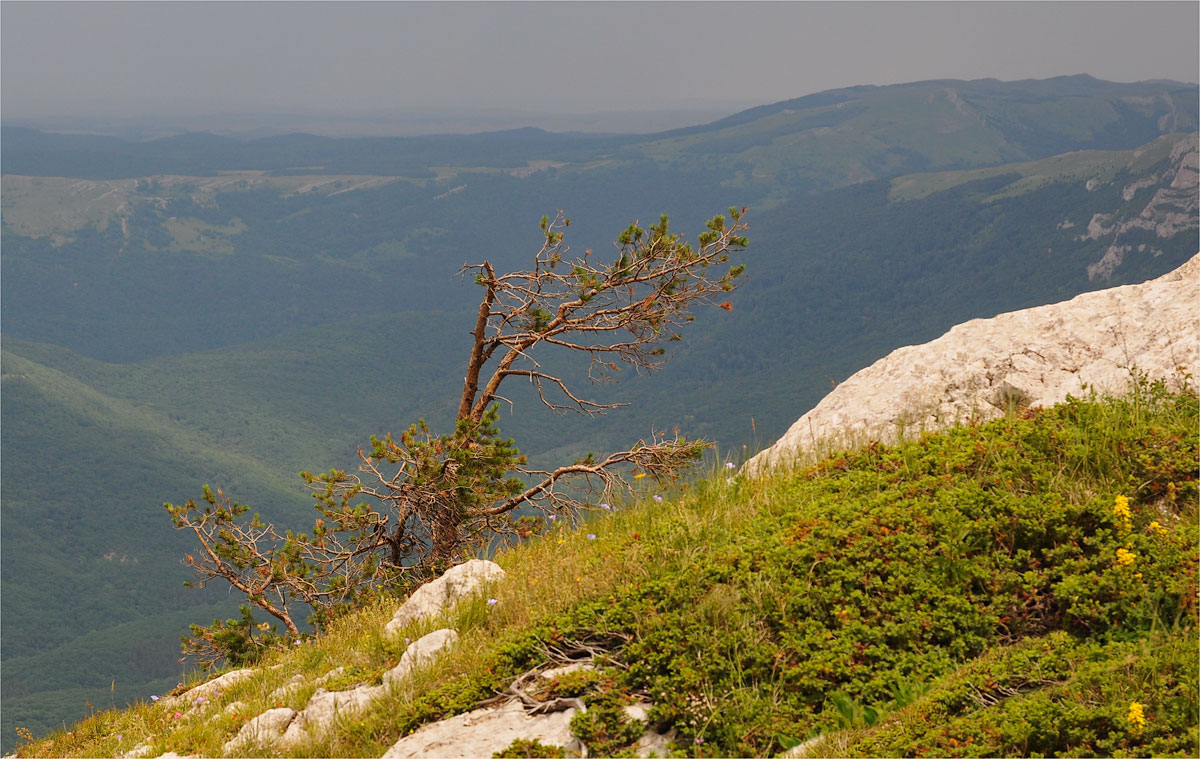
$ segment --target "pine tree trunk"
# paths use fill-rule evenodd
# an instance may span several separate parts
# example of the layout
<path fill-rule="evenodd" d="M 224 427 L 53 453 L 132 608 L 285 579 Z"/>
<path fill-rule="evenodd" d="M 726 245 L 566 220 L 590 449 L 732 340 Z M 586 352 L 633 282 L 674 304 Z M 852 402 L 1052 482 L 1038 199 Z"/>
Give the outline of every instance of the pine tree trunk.
<path fill-rule="evenodd" d="M 441 569 L 448 568 L 453 562 L 459 550 L 459 540 L 458 529 L 461 521 L 457 509 L 452 505 L 448 504 L 442 506 L 434 520 L 432 532 L 433 541 L 431 558 L 433 564 Z"/>

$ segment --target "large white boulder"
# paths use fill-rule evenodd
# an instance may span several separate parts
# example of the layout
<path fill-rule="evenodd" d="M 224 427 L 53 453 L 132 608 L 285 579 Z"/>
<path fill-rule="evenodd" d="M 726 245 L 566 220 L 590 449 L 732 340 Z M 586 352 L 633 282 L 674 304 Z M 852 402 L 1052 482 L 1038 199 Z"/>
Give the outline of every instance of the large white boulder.
<path fill-rule="evenodd" d="M 453 567 L 440 577 L 418 588 L 395 613 L 393 618 L 385 627 L 385 637 L 397 636 L 401 628 L 418 619 L 437 616 L 462 600 L 477 593 L 490 584 L 503 579 L 506 572 L 492 561 L 474 559 Z"/>
<path fill-rule="evenodd" d="M 751 475 L 793 461 L 798 455 L 831 446 L 863 444 L 870 441 L 893 442 L 906 432 L 937 429 L 973 419 L 981 421 L 1001 416 L 1014 407 L 1051 406 L 1071 395 L 1084 398 L 1091 389 L 1103 395 L 1127 390 L 1134 371 L 1179 387 L 1185 374 L 1196 377 L 1200 354 L 1200 263 L 1199 254 L 1177 270 L 1150 282 L 1082 294 L 1068 301 L 964 322 L 932 342 L 898 349 L 840 384 L 813 409 L 801 417 L 776 444 L 748 461 L 745 468 Z"/>

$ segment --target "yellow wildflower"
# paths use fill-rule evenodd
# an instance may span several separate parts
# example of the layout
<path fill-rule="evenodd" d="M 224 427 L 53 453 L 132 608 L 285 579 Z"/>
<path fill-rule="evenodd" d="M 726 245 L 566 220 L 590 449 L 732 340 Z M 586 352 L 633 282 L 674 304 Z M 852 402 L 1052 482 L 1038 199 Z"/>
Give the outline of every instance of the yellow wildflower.
<path fill-rule="evenodd" d="M 1127 721 L 1129 722 L 1131 732 L 1135 734 L 1140 734 L 1146 725 L 1146 721 L 1143 710 L 1143 705 L 1136 701 L 1131 701 L 1128 708 Z"/>
<path fill-rule="evenodd" d="M 1126 532 L 1130 531 L 1132 526 L 1132 517 L 1127 497 L 1121 495 L 1117 495 L 1114 500 L 1113 513 L 1118 522 L 1119 529 Z"/>
<path fill-rule="evenodd" d="M 1118 548 L 1116 552 L 1117 563 L 1122 566 L 1131 566 L 1136 561 L 1137 557 L 1136 553 L 1130 551 L 1124 548 Z"/>
<path fill-rule="evenodd" d="M 1168 532 L 1166 528 L 1161 525 L 1158 521 L 1153 521 L 1148 525 L 1150 532 L 1160 535 L 1164 535 Z"/>

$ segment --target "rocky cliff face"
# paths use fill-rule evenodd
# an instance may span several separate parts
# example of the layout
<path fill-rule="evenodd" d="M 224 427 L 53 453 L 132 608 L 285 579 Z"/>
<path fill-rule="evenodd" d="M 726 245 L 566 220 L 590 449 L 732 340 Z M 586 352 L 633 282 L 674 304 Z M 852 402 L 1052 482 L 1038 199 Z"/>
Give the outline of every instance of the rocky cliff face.
<path fill-rule="evenodd" d="M 1177 386 L 1196 376 L 1200 349 L 1200 254 L 1175 271 L 1146 283 L 1087 293 L 1065 302 L 964 322 L 933 342 L 898 349 L 839 385 L 812 410 L 800 418 L 775 445 L 752 458 L 745 467 L 752 474 L 790 461 L 802 453 L 820 450 L 829 445 L 895 441 L 901 435 L 970 420 L 988 420 L 1015 408 L 1054 405 L 1070 395 L 1082 396 L 1093 390 L 1101 394 L 1124 391 L 1136 373 Z"/>
<path fill-rule="evenodd" d="M 1095 213 L 1079 240 L 1107 240 L 1109 244 L 1101 258 L 1087 267 L 1089 280 L 1108 279 L 1129 253 L 1136 249 L 1140 253 L 1150 252 L 1153 256 L 1159 253 L 1154 243 L 1136 242 L 1150 232 L 1158 240 L 1189 232 L 1194 236 L 1200 222 L 1197 187 L 1200 158 L 1195 135 L 1182 135 L 1174 138 L 1169 161 L 1161 170 L 1141 177 L 1122 188 L 1122 198 L 1127 202 L 1134 201 L 1141 190 L 1153 188 L 1154 194 L 1146 201 L 1135 203 L 1136 215 L 1116 213 Z M 1135 160 L 1140 151 L 1134 151 Z M 1087 189 L 1093 189 L 1090 181 Z"/>

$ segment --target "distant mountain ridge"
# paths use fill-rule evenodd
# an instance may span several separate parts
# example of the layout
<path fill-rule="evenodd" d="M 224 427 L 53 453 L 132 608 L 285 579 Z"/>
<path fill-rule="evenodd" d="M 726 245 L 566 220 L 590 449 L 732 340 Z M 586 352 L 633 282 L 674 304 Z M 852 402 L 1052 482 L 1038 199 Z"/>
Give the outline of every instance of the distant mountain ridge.
<path fill-rule="evenodd" d="M 243 140 L 198 133 L 133 143 L 116 138 L 49 134 L 23 127 L 3 126 L 4 153 L 0 161 L 0 173 L 118 179 L 161 173 L 205 173 L 258 167 L 274 171 L 315 164 L 332 173 L 371 172 L 364 158 L 372 155 L 376 170 L 422 175 L 419 170 L 433 164 L 462 166 L 481 161 L 493 165 L 516 166 L 537 158 L 581 162 L 616 156 L 645 143 L 666 143 L 683 138 L 712 137 L 782 115 L 792 116 L 784 124 L 756 135 L 758 141 L 844 122 L 856 113 L 878 108 L 882 101 L 950 92 L 958 109 L 969 108 L 985 130 L 995 130 L 1004 144 L 996 162 L 1038 158 L 1073 149 L 1127 149 L 1165 132 L 1185 132 L 1198 128 L 1196 86 L 1162 81 L 1119 84 L 1079 75 L 1017 82 L 940 80 L 885 86 L 861 86 L 832 90 L 749 109 L 708 124 L 644 135 L 599 135 L 547 132 L 533 126 L 481 134 L 384 138 L 332 138 L 301 134 Z M 1062 115 L 1040 107 L 1067 96 L 1090 108 L 1091 127 L 1080 132 L 1081 123 L 1060 120 Z M 87 175 L 63 173 L 65 159 L 89 168 Z M 854 105 L 827 124 L 829 109 L 844 110 Z M 197 149 L 210 153 L 203 161 L 194 154 Z"/>

